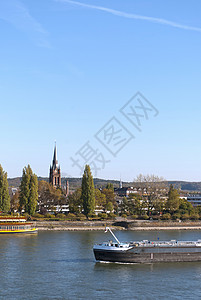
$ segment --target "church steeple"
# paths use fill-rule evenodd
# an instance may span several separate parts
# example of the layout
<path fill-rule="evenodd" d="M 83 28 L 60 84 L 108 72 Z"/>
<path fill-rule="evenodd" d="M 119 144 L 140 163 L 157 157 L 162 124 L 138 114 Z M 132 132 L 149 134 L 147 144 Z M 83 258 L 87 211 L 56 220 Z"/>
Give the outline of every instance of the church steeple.
<path fill-rule="evenodd" d="M 53 156 L 52 165 L 50 167 L 49 179 L 49 183 L 50 183 L 55 187 L 61 187 L 61 173 L 60 166 L 58 166 L 57 156 L 57 152 L 56 143 L 55 141 L 54 153 Z"/>
<path fill-rule="evenodd" d="M 52 165 L 54 169 L 56 169 L 58 165 L 57 156 L 56 141 L 55 143 L 54 152 L 53 156 L 53 160 Z"/>
<path fill-rule="evenodd" d="M 120 176 L 119 188 L 121 189 L 123 187 L 121 178 Z"/>

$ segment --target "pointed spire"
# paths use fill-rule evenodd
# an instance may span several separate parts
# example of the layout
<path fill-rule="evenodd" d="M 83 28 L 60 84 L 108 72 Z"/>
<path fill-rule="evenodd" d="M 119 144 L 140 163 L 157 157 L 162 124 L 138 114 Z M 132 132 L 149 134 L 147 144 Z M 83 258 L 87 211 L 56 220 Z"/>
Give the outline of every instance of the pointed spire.
<path fill-rule="evenodd" d="M 56 142 L 55 140 L 55 144 L 53 158 L 53 163 L 52 164 L 53 168 L 56 168 L 58 163 L 57 158 L 57 151 L 56 146 Z"/>
<path fill-rule="evenodd" d="M 120 177 L 119 188 L 121 189 L 123 185 L 122 186 L 121 174 Z"/>
<path fill-rule="evenodd" d="M 52 164 L 50 168 L 49 178 L 49 182 L 54 186 L 52 187 L 61 187 L 61 173 L 60 166 L 58 166 L 57 154 L 56 141 L 55 144 L 53 157 Z"/>

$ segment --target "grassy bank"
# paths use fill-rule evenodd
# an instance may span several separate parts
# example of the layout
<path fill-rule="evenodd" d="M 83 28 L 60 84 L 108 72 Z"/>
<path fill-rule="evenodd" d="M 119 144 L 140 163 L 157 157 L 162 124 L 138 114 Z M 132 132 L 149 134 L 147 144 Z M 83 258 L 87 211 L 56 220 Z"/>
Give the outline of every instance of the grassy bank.
<path fill-rule="evenodd" d="M 35 221 L 34 224 L 39 230 L 57 230 L 62 231 L 66 230 L 69 231 L 96 230 L 100 230 L 104 231 L 106 225 L 116 230 L 201 230 L 201 221 L 191 221 L 181 222 L 165 221 L 161 222 L 145 221 L 106 221 L 108 222 L 102 221 L 47 221 L 41 220 L 43 221 Z"/>

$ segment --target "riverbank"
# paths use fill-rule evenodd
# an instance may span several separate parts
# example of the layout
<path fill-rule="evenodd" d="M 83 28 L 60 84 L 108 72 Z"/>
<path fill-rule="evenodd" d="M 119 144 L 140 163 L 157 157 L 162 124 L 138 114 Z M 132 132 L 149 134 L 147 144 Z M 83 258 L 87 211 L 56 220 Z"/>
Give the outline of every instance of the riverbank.
<path fill-rule="evenodd" d="M 139 220 L 137 221 L 80 221 L 35 221 L 34 226 L 38 228 L 39 231 L 45 230 L 72 231 L 88 231 L 97 230 L 104 231 L 106 225 L 110 227 L 114 230 L 135 230 L 139 231 L 150 230 L 201 230 L 201 221 L 193 221 L 179 222 L 165 221 L 161 222 L 155 221 L 143 221 Z"/>

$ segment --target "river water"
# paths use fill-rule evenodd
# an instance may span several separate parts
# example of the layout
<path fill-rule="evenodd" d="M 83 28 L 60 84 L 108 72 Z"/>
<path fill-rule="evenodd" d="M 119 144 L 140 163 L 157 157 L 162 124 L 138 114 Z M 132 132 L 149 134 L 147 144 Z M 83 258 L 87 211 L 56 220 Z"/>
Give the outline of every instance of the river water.
<path fill-rule="evenodd" d="M 93 256 L 92 247 L 95 242 L 101 242 L 112 238 L 109 233 L 105 234 L 102 232 L 90 231 L 74 232 L 44 231 L 34 235 L 0 235 L 0 299 L 111 299 L 201 299 L 201 263 L 178 263 L 142 264 L 130 264 L 96 263 Z M 180 240 L 196 240 L 201 238 L 201 231 L 163 231 L 159 232 L 153 231 L 138 232 L 132 231 L 117 231 L 116 233 L 120 240 L 125 241 L 149 239 L 156 240 L 158 239 L 163 240 L 175 239 Z"/>

